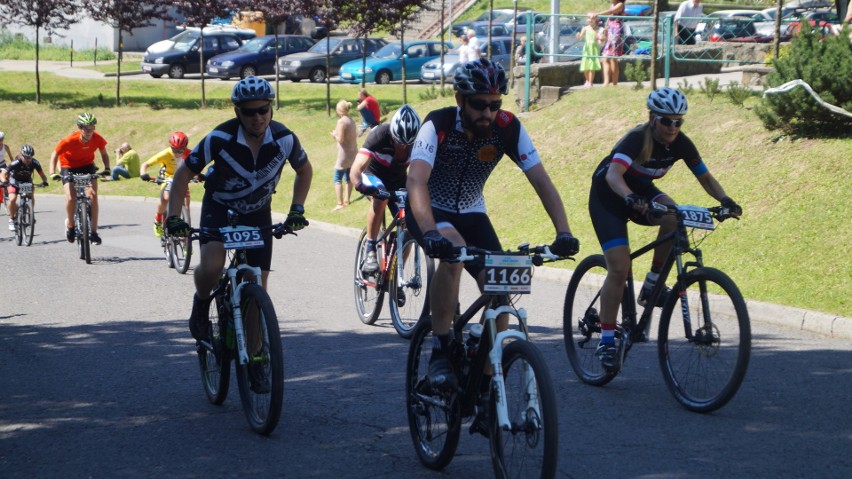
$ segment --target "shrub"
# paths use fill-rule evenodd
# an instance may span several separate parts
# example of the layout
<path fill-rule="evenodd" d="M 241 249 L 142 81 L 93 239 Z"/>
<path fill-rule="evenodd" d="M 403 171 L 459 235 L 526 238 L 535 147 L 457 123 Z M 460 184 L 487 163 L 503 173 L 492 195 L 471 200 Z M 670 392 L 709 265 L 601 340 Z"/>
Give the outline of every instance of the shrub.
<path fill-rule="evenodd" d="M 683 79 L 680 83 L 679 81 L 676 86 L 678 90 L 685 94 L 688 97 L 694 90 L 694 88 L 687 79 Z"/>
<path fill-rule="evenodd" d="M 647 70 L 641 60 L 636 60 L 633 64 L 629 63 L 625 65 L 625 76 L 628 81 L 634 81 L 635 83 L 633 89 L 638 90 L 643 88 L 643 82 L 649 80 L 649 75 Z"/>
<path fill-rule="evenodd" d="M 738 106 L 743 106 L 746 99 L 747 99 L 753 95 L 753 93 L 751 89 L 732 80 L 725 91 L 732 103 Z"/>
<path fill-rule="evenodd" d="M 774 62 L 774 71 L 767 76 L 766 82 L 769 87 L 776 87 L 793 80 L 802 79 L 827 103 L 852 111 L 852 41 L 847 27 L 839 36 L 833 36 L 820 40 L 817 32 L 810 32 L 805 29 L 792 41 L 788 53 Z M 796 88 L 787 92 L 765 95 L 754 110 L 768 130 L 781 130 L 787 134 L 809 137 L 839 137 L 848 136 L 852 130 L 852 118 L 834 113 L 822 106 L 804 88 Z"/>
<path fill-rule="evenodd" d="M 700 91 L 706 95 L 711 102 L 717 94 L 721 92 L 719 85 L 719 80 L 708 77 L 705 77 L 704 84 L 700 84 Z"/>

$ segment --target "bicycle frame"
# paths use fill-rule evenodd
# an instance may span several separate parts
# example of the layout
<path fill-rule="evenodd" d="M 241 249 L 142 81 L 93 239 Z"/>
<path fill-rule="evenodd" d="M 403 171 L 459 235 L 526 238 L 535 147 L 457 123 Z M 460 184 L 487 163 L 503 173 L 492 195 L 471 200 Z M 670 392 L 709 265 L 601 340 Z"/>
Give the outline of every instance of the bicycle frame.
<path fill-rule="evenodd" d="M 237 250 L 232 256 L 230 263 L 225 273 L 227 279 L 221 283 L 213 295 L 216 296 L 226 293 L 228 284 L 232 285 L 230 301 L 231 301 L 231 313 L 233 318 L 236 342 L 239 364 L 244 365 L 250 361 L 247 346 L 241 308 L 239 306 L 241 303 L 241 293 L 246 284 L 255 283 L 262 286 L 262 272 L 259 267 L 251 266 L 246 263 L 245 250 Z M 253 280 L 248 280 L 238 281 L 238 277 L 246 278 L 246 274 L 253 276 Z"/>

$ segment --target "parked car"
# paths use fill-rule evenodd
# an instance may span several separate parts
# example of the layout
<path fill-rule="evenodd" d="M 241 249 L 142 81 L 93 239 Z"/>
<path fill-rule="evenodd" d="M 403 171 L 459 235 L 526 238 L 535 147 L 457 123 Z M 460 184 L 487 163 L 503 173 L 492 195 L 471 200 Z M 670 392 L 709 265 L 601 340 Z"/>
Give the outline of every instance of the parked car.
<path fill-rule="evenodd" d="M 576 43 L 580 42 L 576 35 L 586 24 L 586 20 L 585 16 L 581 17 L 571 16 L 559 16 L 559 38 L 558 43 L 559 53 L 563 53 L 569 49 Z M 547 54 L 551 53 L 550 42 L 550 37 L 553 26 L 553 22 L 548 18 L 542 31 L 536 34 L 534 43 L 536 52 L 543 54 Z M 566 61 L 569 59 L 559 58 L 556 61 Z"/>
<path fill-rule="evenodd" d="M 488 20 L 483 22 L 474 22 L 467 28 L 474 31 L 476 36 L 482 38 L 488 38 Z M 509 36 L 510 32 L 504 24 L 492 22 L 491 29 L 491 37 L 502 36 Z"/>
<path fill-rule="evenodd" d="M 762 12 L 751 10 L 721 10 L 711 13 L 706 16 L 708 20 L 699 22 L 695 30 L 694 37 L 697 42 L 704 41 L 709 41 L 709 33 L 704 32 L 709 31 L 708 24 L 714 23 L 716 18 L 735 18 L 745 20 L 749 20 L 753 22 L 764 22 L 765 18 Z"/>
<path fill-rule="evenodd" d="M 519 10 L 519 12 L 515 20 L 509 19 L 505 24 L 505 25 L 511 36 L 517 24 L 518 31 L 517 35 L 525 35 L 527 31 L 527 12 L 523 12 Z M 532 29 L 534 34 L 542 31 L 549 17 L 547 13 L 532 11 L 532 23 L 533 21 Z"/>
<path fill-rule="evenodd" d="M 309 79 L 313 82 L 324 82 L 327 75 L 336 76 L 341 66 L 350 61 L 362 58 L 362 44 L 365 48 L 368 55 L 372 54 L 388 43 L 384 39 L 374 38 L 330 37 L 317 43 L 305 52 L 291 54 L 278 59 L 278 68 L 281 76 L 297 83 L 303 79 Z M 326 73 L 326 62 L 327 52 L 331 52 L 328 56 L 330 69 Z"/>
<path fill-rule="evenodd" d="M 380 84 L 386 84 L 393 80 L 402 80 L 402 59 L 405 54 L 406 74 L 406 79 L 420 79 L 420 73 L 422 65 L 430 60 L 440 56 L 441 48 L 447 50 L 453 46 L 447 42 L 443 45 L 438 41 L 419 40 L 405 43 L 404 51 L 401 42 L 389 43 L 366 59 L 366 65 L 362 66 L 362 59 L 353 60 L 343 64 L 339 72 L 340 81 L 352 83 L 360 83 L 364 77 L 365 82 L 374 82 Z"/>
<path fill-rule="evenodd" d="M 157 53 L 161 53 L 170 49 L 179 38 L 184 38 L 187 32 L 198 32 L 201 30 L 196 27 L 187 27 L 182 31 L 168 39 L 162 40 L 151 44 L 146 50 L 146 54 Z M 204 28 L 204 34 L 207 35 L 214 32 L 220 32 L 224 31 L 236 33 L 241 38 L 245 41 L 255 37 L 257 33 L 252 29 L 241 28 L 233 25 L 209 25 Z"/>
<path fill-rule="evenodd" d="M 209 76 L 226 80 L 232 77 L 245 78 L 249 76 L 257 76 L 275 74 L 274 68 L 276 56 L 275 37 L 271 35 L 253 38 L 235 50 L 215 56 L 206 62 L 206 71 Z M 278 57 L 292 53 L 302 52 L 314 45 L 315 41 L 309 37 L 298 35 L 278 35 Z"/>
<path fill-rule="evenodd" d="M 513 52 L 511 37 L 492 37 L 491 44 L 491 57 L 492 61 L 499 63 L 508 70 Z M 425 82 L 440 82 L 442 74 L 441 65 L 441 56 L 425 63 L 421 68 L 421 80 Z M 456 70 L 460 64 L 458 52 L 454 49 L 444 54 L 443 71 L 443 76 L 446 81 L 451 81 Z M 480 49 L 482 57 L 487 56 L 487 42 L 482 42 Z"/>
<path fill-rule="evenodd" d="M 635 4 L 631 3 L 626 5 L 624 9 L 624 16 L 642 16 L 646 17 L 652 15 L 653 11 L 653 5 L 647 4 Z"/>
<path fill-rule="evenodd" d="M 504 24 L 512 21 L 514 14 L 514 9 L 496 9 L 484 12 L 475 19 L 471 21 L 465 21 L 453 23 L 451 33 L 458 38 L 465 30 L 471 24 L 475 22 L 485 21 L 486 23 L 489 19 L 489 12 L 492 19 L 492 23 L 500 23 Z M 519 8 L 518 10 L 519 14 L 524 11 L 530 10 L 527 8 Z"/>
<path fill-rule="evenodd" d="M 755 22 L 751 19 L 743 18 L 731 17 L 729 18 L 722 18 L 709 22 L 705 28 L 705 35 L 707 35 L 707 41 L 714 42 L 722 42 L 734 39 L 748 38 L 756 36 Z"/>
<path fill-rule="evenodd" d="M 187 73 L 200 73 L 201 39 L 200 31 L 196 29 L 185 31 L 173 37 L 173 43 L 164 51 L 146 52 L 141 63 L 141 69 L 156 79 L 167 73 L 170 78 L 180 79 Z M 207 33 L 206 28 L 203 38 L 203 50 L 204 58 L 211 58 L 217 55 L 237 49 L 243 44 L 243 38 L 235 32 L 223 30 Z"/>

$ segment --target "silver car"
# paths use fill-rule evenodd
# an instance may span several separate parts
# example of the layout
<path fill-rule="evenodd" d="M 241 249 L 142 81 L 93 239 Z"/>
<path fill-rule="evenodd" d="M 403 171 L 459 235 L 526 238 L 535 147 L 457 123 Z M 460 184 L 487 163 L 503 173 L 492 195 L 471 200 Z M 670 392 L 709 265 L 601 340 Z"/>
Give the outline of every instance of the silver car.
<path fill-rule="evenodd" d="M 511 37 L 492 37 L 491 46 L 491 60 L 500 63 L 504 68 L 508 70 L 513 50 Z M 441 59 L 439 57 L 424 64 L 421 68 L 421 80 L 424 82 L 433 83 L 441 81 Z M 454 74 L 459 65 L 459 56 L 457 50 L 451 50 L 444 55 L 443 76 L 447 82 L 447 80 L 451 81 Z M 487 40 L 481 43 L 480 50 L 483 57 L 487 56 Z"/>

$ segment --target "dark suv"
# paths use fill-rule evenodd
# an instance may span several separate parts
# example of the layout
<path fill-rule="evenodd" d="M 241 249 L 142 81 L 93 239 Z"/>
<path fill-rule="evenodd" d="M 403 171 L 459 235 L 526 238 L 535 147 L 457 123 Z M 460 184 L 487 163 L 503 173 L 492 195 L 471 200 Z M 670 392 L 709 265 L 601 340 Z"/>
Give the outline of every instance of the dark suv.
<path fill-rule="evenodd" d="M 306 78 L 314 82 L 324 82 L 327 75 L 336 76 L 342 64 L 362 57 L 362 44 L 365 48 L 368 56 L 388 43 L 384 39 L 372 38 L 329 37 L 318 42 L 306 52 L 291 54 L 278 58 L 278 68 L 281 76 L 296 82 Z M 330 71 L 326 73 L 326 51 L 330 51 L 329 59 Z"/>
<path fill-rule="evenodd" d="M 149 48 L 141 63 L 142 70 L 157 79 L 165 74 L 174 79 L 182 78 L 186 73 L 200 73 L 200 33 L 198 29 L 185 31 L 171 38 L 171 44 L 164 50 L 153 51 Z M 234 50 L 242 45 L 245 35 L 234 31 L 221 31 L 207 32 L 205 28 L 203 51 L 205 61 L 217 55 Z"/>

